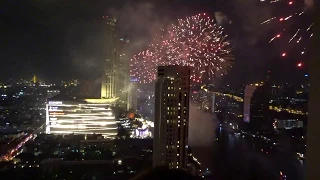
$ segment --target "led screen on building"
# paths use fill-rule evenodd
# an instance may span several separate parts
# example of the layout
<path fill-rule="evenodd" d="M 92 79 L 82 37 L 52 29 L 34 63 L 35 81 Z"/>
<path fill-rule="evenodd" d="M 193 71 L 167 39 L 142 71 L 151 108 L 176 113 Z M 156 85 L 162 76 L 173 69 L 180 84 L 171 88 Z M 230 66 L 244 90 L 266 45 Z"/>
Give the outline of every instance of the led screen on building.
<path fill-rule="evenodd" d="M 111 109 L 109 104 L 98 104 L 84 103 L 55 101 L 49 101 L 46 107 L 46 133 L 51 134 L 101 134 L 105 136 L 110 138 L 114 137 L 117 133 L 117 127 L 114 116 Z"/>

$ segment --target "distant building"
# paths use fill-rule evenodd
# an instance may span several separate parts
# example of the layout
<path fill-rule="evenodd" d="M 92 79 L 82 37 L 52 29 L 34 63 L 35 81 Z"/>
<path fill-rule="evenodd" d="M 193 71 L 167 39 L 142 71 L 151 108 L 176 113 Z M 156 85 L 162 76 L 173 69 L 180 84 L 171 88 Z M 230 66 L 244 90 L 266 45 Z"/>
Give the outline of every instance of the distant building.
<path fill-rule="evenodd" d="M 60 92 L 60 90 L 56 89 L 51 89 L 53 90 L 49 89 L 47 91 L 47 97 L 48 99 L 53 97 L 59 94 Z"/>
<path fill-rule="evenodd" d="M 113 99 L 99 99 L 95 100 L 89 99 L 85 101 L 49 101 L 46 107 L 46 133 L 49 134 L 101 134 L 107 138 L 114 138 L 117 134 L 117 127 L 114 115 L 110 107 Z"/>
<path fill-rule="evenodd" d="M 244 95 L 244 108 L 243 119 L 244 121 L 249 123 L 250 121 L 250 113 L 251 99 L 253 95 L 253 94 L 257 87 L 254 85 L 246 85 Z"/>
<path fill-rule="evenodd" d="M 245 90 L 244 105 L 244 121 L 249 123 L 250 129 L 256 131 L 265 130 L 269 128 L 271 128 L 271 124 L 269 116 L 270 115 L 269 110 L 269 105 L 270 97 L 269 92 L 269 87 L 267 83 L 263 84 L 247 85 Z"/>
<path fill-rule="evenodd" d="M 118 98 L 117 103 L 121 106 L 127 108 L 128 104 L 128 99 L 130 83 L 129 68 L 129 59 L 126 53 L 125 53 L 127 45 L 129 42 L 128 40 L 123 38 L 119 39 L 116 34 L 116 19 L 108 16 L 104 16 L 107 25 L 106 30 L 107 39 L 106 40 L 107 45 L 106 54 L 106 59 L 105 61 L 101 84 L 101 98 Z"/>
<path fill-rule="evenodd" d="M 122 39 L 118 39 L 117 52 L 117 56 L 118 60 L 115 69 L 116 67 L 115 87 L 116 85 L 116 97 L 119 97 L 118 104 L 127 109 L 129 108 L 129 102 L 128 104 L 130 89 L 130 76 L 129 71 L 130 60 L 128 56 L 128 54 L 126 54 L 127 46 L 129 42 L 130 41 L 124 38 L 120 38 Z"/>
<path fill-rule="evenodd" d="M 128 109 L 137 110 L 138 106 L 138 82 L 134 80 L 131 79 L 129 91 L 128 100 Z"/>
<path fill-rule="evenodd" d="M 290 129 L 299 128 L 303 128 L 303 121 L 301 121 L 294 119 L 283 120 L 275 119 L 273 125 L 274 129 Z"/>
<path fill-rule="evenodd" d="M 149 85 L 143 85 L 139 84 L 139 88 L 137 90 L 138 95 L 137 102 L 139 113 L 141 113 L 143 117 L 148 118 L 146 119 L 154 120 L 155 101 L 155 92 L 153 88 L 152 91 L 149 87 L 151 86 Z M 150 86 L 148 87 L 143 87 L 145 86 Z"/>
<path fill-rule="evenodd" d="M 107 28 L 106 26 L 106 48 L 105 53 L 106 51 L 106 56 L 102 78 L 101 89 L 101 98 L 115 98 L 116 96 L 116 83 L 115 81 L 116 77 L 117 55 L 117 47 L 116 26 L 116 19 L 111 17 L 105 16 L 104 17 Z"/>
<path fill-rule="evenodd" d="M 155 109 L 154 132 L 153 166 L 167 165 L 171 168 L 186 168 L 188 163 L 188 134 L 189 112 L 190 75 L 190 71 L 189 67 L 177 66 L 160 66 L 158 69 L 158 75 L 155 92 Z"/>

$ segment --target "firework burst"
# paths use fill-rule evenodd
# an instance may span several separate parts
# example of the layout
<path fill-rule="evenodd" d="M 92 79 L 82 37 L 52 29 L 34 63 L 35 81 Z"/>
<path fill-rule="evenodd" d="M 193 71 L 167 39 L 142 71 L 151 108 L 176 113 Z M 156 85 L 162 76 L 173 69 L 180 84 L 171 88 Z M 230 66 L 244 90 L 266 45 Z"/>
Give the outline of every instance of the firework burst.
<path fill-rule="evenodd" d="M 232 48 L 228 40 L 228 36 L 223 32 L 223 28 L 217 25 L 210 17 L 205 14 L 197 15 L 178 20 L 177 24 L 172 25 L 162 38 L 149 46 L 148 50 L 141 52 L 133 57 L 131 60 L 131 76 L 140 80 L 141 83 L 149 83 L 156 79 L 157 66 L 170 65 L 179 65 L 192 67 L 192 71 L 191 80 L 194 82 L 202 82 L 205 80 L 212 80 L 225 74 L 226 74 L 230 67 L 234 56 L 231 53 Z"/>
<path fill-rule="evenodd" d="M 268 24 L 278 31 L 270 38 L 269 43 L 279 43 L 281 51 L 280 54 L 283 58 L 288 54 L 294 56 L 298 53 L 301 55 L 305 55 L 307 50 L 306 46 L 308 45 L 310 39 L 314 35 L 312 30 L 313 26 L 312 18 L 310 18 L 308 11 L 311 5 L 311 0 L 303 1 L 305 0 L 275 0 L 263 1 L 259 0 L 263 3 L 267 3 L 276 9 L 277 15 L 270 18 L 260 24 L 266 25 Z M 306 7 L 305 2 L 309 5 L 309 8 Z"/>

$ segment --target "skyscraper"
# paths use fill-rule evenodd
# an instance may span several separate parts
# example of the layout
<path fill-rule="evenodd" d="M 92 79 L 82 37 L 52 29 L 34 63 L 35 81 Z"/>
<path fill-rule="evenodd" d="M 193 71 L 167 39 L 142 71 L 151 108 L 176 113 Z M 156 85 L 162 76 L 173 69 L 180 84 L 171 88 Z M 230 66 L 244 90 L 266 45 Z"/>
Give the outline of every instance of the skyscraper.
<path fill-rule="evenodd" d="M 125 52 L 126 51 L 126 47 L 129 42 L 127 39 L 122 38 L 118 38 L 116 34 L 116 19 L 106 16 L 104 16 L 106 27 L 106 58 L 104 66 L 104 69 L 102 77 L 101 88 L 101 98 L 118 98 L 117 103 L 121 106 L 127 108 L 128 104 L 128 96 L 130 83 L 129 68 L 129 61 L 128 57 Z"/>
<path fill-rule="evenodd" d="M 101 89 L 101 98 L 115 98 L 116 96 L 116 77 L 117 55 L 117 40 L 115 28 L 116 23 L 116 19 L 111 17 L 105 16 L 103 16 L 106 26 L 106 46 L 105 53 L 106 51 L 106 56 L 102 78 Z"/>
<path fill-rule="evenodd" d="M 115 93 L 118 98 L 118 102 L 121 106 L 126 108 L 129 109 L 128 99 L 129 99 L 130 82 L 129 65 L 129 58 L 126 52 L 127 45 L 130 41 L 124 38 L 120 38 L 117 42 L 117 50 L 118 54 L 117 56 L 118 60 L 115 67 L 116 68 L 115 73 Z"/>
<path fill-rule="evenodd" d="M 155 102 L 154 137 L 153 164 L 154 166 L 167 165 L 171 168 L 186 168 L 188 163 L 187 159 L 188 153 L 187 154 L 188 146 L 188 134 L 189 112 L 190 71 L 189 67 L 179 66 L 160 66 L 158 69 L 158 75 L 155 92 Z"/>
<path fill-rule="evenodd" d="M 248 123 L 250 122 L 250 113 L 251 99 L 253 94 L 257 87 L 254 85 L 246 85 L 244 95 L 244 107 L 243 120 Z"/>
<path fill-rule="evenodd" d="M 128 100 L 128 109 L 137 110 L 138 106 L 138 83 L 135 79 L 131 79 L 129 91 Z"/>
<path fill-rule="evenodd" d="M 256 131 L 266 130 L 271 127 L 271 122 L 269 116 L 269 102 L 270 98 L 269 93 L 269 85 L 267 80 L 264 84 L 247 85 L 245 90 L 244 105 L 244 121 L 249 123 L 249 126 L 251 130 Z"/>

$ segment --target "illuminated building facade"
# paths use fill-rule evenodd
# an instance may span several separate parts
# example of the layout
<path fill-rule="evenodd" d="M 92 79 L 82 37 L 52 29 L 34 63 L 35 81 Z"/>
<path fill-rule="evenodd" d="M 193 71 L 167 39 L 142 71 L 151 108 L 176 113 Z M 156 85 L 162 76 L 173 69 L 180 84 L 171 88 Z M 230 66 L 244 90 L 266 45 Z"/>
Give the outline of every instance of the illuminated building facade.
<path fill-rule="evenodd" d="M 116 25 L 116 19 L 107 16 L 103 16 L 103 17 L 106 21 L 107 30 L 106 35 L 106 48 L 105 53 L 106 51 L 106 56 L 102 78 L 101 89 L 101 98 L 115 98 L 116 96 L 116 86 L 115 81 L 116 77 L 117 55 L 117 40 L 115 27 Z"/>
<path fill-rule="evenodd" d="M 96 104 L 84 101 L 83 102 L 67 101 L 49 101 L 46 107 L 46 133 L 51 134 L 101 134 L 107 138 L 113 138 L 117 133 L 117 127 L 115 119 L 109 104 L 104 104 L 100 103 Z"/>
<path fill-rule="evenodd" d="M 106 58 L 104 66 L 104 69 L 102 77 L 101 88 L 101 98 L 113 98 L 118 97 L 118 103 L 119 105 L 128 109 L 128 96 L 130 84 L 129 65 L 129 59 L 126 53 L 125 53 L 127 45 L 129 42 L 129 40 L 123 38 L 119 39 L 116 33 L 116 19 L 106 16 L 102 17 L 106 20 L 107 30 L 106 34 L 107 36 L 106 41 L 107 45 L 106 50 Z"/>
<path fill-rule="evenodd" d="M 275 119 L 273 125 L 274 129 L 290 129 L 299 128 L 303 128 L 303 121 L 299 121 L 298 119 L 291 119 L 283 120 Z"/>
<path fill-rule="evenodd" d="M 154 132 L 153 166 L 167 165 L 171 168 L 180 168 L 184 169 L 187 168 L 188 160 L 188 134 L 189 112 L 190 71 L 189 67 L 179 66 L 160 66 L 158 69 L 158 78 L 156 83 L 155 96 L 155 109 Z"/>
<path fill-rule="evenodd" d="M 249 123 L 250 121 L 250 113 L 251 99 L 253 94 L 257 87 L 254 85 L 246 85 L 244 95 L 244 108 L 243 119 L 244 121 Z"/>

